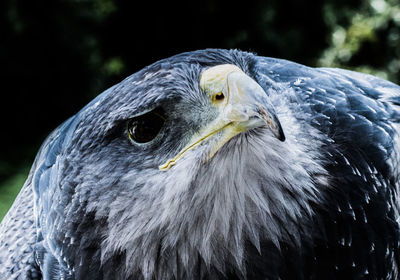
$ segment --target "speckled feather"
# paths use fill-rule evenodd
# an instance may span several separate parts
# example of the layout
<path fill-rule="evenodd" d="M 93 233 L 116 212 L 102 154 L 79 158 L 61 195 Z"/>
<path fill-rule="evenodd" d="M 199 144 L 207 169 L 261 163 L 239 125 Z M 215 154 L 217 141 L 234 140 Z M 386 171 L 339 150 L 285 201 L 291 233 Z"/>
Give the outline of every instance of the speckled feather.
<path fill-rule="evenodd" d="M 54 131 L 43 144 L 21 193 L 0 226 L 0 279 L 283 279 L 398 279 L 400 237 L 399 226 L 399 156 L 400 88 L 392 83 L 367 75 L 339 69 L 311 68 L 283 60 L 261 57 L 239 51 L 205 50 L 177 55 L 149 66 L 106 91 Z M 208 145 L 201 145 L 183 158 L 178 164 L 165 173 L 157 168 L 185 146 L 192 135 L 216 116 L 198 83 L 201 72 L 208 67 L 225 63 L 235 64 L 261 85 L 273 104 L 286 136 L 286 142 L 279 142 L 266 127 L 244 132 L 232 139 L 205 165 L 203 161 Z M 162 131 L 153 142 L 141 145 L 131 144 L 125 132 L 127 120 L 161 106 L 166 111 L 168 120 Z"/>

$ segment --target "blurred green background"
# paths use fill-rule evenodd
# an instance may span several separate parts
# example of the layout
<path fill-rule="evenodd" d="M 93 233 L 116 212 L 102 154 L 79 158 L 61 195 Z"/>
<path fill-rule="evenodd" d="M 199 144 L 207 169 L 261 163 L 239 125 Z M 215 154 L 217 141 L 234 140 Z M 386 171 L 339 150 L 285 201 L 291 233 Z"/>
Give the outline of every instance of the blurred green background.
<path fill-rule="evenodd" d="M 68 0 L 32 1 L 2 0 L 1 4 L 0 49 L 2 97 L 0 161 L 0 220 L 5 214 L 25 180 L 36 153 L 47 134 L 59 124 L 77 111 L 94 97 L 107 88 L 152 62 L 181 52 L 207 48 L 235 48 L 254 52 L 260 55 L 284 58 L 311 66 L 326 66 L 347 68 L 373 74 L 398 83 L 400 79 L 400 8 L 397 0 L 315 0 L 311 1 L 293 0 L 244 1 L 240 2 L 211 0 L 176 3 L 169 1 L 158 2 L 150 1 L 136 1 L 108 0 Z"/>

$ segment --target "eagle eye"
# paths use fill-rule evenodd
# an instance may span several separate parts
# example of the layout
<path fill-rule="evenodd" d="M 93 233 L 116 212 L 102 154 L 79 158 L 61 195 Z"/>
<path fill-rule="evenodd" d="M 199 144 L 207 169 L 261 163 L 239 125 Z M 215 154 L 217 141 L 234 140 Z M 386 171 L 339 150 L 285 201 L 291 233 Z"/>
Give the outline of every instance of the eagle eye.
<path fill-rule="evenodd" d="M 164 113 L 162 109 L 155 109 L 155 110 L 139 116 L 133 118 L 128 121 L 127 126 L 127 132 L 129 137 L 133 142 L 140 143 L 144 143 L 149 142 L 155 138 L 161 130 L 164 124 L 166 119 Z"/>

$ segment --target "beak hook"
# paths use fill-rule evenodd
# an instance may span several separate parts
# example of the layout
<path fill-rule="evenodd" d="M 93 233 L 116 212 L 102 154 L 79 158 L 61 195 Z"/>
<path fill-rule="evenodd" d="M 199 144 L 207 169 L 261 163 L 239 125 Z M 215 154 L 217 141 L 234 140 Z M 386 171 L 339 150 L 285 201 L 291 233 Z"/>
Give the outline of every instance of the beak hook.
<path fill-rule="evenodd" d="M 260 115 L 261 118 L 266 122 L 276 138 L 281 141 L 284 142 L 286 138 L 279 120 L 275 114 L 273 113 L 268 112 L 264 107 L 260 106 L 258 106 L 257 110 Z"/>

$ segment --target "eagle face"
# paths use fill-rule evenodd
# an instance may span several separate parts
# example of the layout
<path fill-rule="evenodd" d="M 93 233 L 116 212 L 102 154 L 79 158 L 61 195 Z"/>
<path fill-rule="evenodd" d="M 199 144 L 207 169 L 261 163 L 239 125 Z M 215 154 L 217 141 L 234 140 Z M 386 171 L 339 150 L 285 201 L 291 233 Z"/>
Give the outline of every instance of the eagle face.
<path fill-rule="evenodd" d="M 398 137 L 388 120 L 395 115 L 389 104 L 368 97 L 366 104 L 380 116 L 371 120 L 368 112 L 354 107 L 355 101 L 365 97 L 351 87 L 356 81 L 342 73 L 329 73 L 280 60 L 266 60 L 249 53 L 223 50 L 206 50 L 182 54 L 154 63 L 107 90 L 53 132 L 43 145 L 24 188 L 26 200 L 35 201 L 31 216 L 33 267 L 47 279 L 154 279 L 285 279 L 337 277 L 354 273 L 355 277 L 373 274 L 395 279 L 397 259 L 394 254 L 399 229 L 397 223 L 387 226 L 382 234 L 374 231 L 365 236 L 361 233 L 371 229 L 364 219 L 379 220 L 379 215 L 374 216 L 371 201 L 393 200 L 397 182 L 394 178 L 396 151 L 393 147 Z M 362 260 L 363 250 L 353 254 L 354 249 L 372 245 L 384 248 L 371 252 L 368 260 Z M 364 134 L 380 141 L 368 151 L 359 139 Z M 391 206 L 382 212 L 387 221 L 396 218 L 397 206 Z M 348 93 L 334 83 L 347 79 Z M 382 128 L 386 133 L 384 138 L 375 137 Z M 375 189 L 378 183 L 387 185 L 383 191 Z M 385 150 L 385 155 L 376 156 L 378 147 Z M 381 258 L 385 260 L 378 270 L 375 262 Z M 345 262 L 343 257 L 352 254 L 356 257 Z M 351 271 L 357 261 L 359 270 Z M 376 131 L 367 125 L 378 125 Z"/>
<path fill-rule="evenodd" d="M 289 136 L 285 141 L 281 123 L 290 123 L 291 129 L 302 129 L 290 115 L 276 113 L 267 92 L 257 83 L 247 64 L 251 62 L 251 54 L 248 59 L 244 62 L 233 57 L 222 57 L 207 64 L 189 62 L 157 63 L 130 77 L 93 102 L 81 114 L 69 155 L 71 169 L 63 175 L 83 183 L 76 186 L 66 207 L 75 213 L 82 211 L 77 217 L 93 217 L 92 225 L 99 228 L 88 228 L 82 234 L 101 241 L 101 262 L 105 263 L 118 257 L 123 259 L 121 266 L 125 266 L 121 278 L 142 275 L 146 280 L 156 276 L 163 280 L 173 277 L 189 278 L 212 267 L 216 274 L 233 271 L 244 277 L 246 245 L 260 251 L 260 242 L 270 242 L 272 247 L 279 249 L 281 240 L 289 240 L 288 231 L 297 241 L 306 229 L 303 223 L 313 215 L 309 204 L 318 196 L 311 173 L 320 176 L 325 173 L 316 155 L 309 153 L 306 145 Z M 74 227 L 61 235 L 73 236 L 78 231 Z M 64 219 L 64 229 L 74 223 Z M 53 236 L 60 241 L 65 237 Z M 78 228 L 82 222 L 76 221 Z"/>

